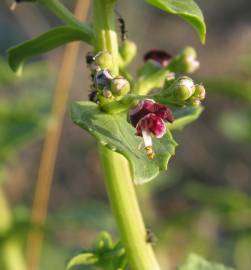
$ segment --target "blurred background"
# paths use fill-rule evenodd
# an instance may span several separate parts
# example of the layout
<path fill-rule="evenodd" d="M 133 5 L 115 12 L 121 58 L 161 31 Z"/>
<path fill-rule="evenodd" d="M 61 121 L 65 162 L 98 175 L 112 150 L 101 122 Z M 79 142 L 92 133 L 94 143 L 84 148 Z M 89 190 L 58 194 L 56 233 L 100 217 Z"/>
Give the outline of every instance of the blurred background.
<path fill-rule="evenodd" d="M 201 69 L 192 76 L 197 82 L 204 81 L 207 91 L 207 97 L 204 111 L 199 120 L 180 131 L 175 132 L 174 136 L 179 144 L 175 155 L 171 160 L 168 171 L 163 173 L 154 181 L 137 189 L 147 225 L 154 231 L 158 240 L 155 248 L 164 268 L 172 270 L 192 251 L 212 260 L 222 262 L 239 270 L 251 270 L 251 66 L 251 2 L 247 0 L 197 1 L 204 13 L 208 28 L 206 46 L 201 45 L 195 31 L 178 17 L 166 14 L 145 4 L 143 1 L 121 0 L 116 8 L 125 20 L 129 38 L 138 44 L 138 55 L 131 67 L 134 73 L 142 63 L 142 55 L 151 48 L 158 48 L 166 50 L 172 54 L 176 54 L 185 46 L 190 45 L 196 48 L 201 65 Z M 19 270 L 19 268 L 8 269 L 4 256 L 11 250 L 18 253 L 16 244 L 20 245 L 21 252 L 24 257 L 27 234 L 30 229 L 30 216 L 36 182 L 46 130 L 53 124 L 51 117 L 51 104 L 61 62 L 64 48 L 60 48 L 38 58 L 33 59 L 25 66 L 23 77 L 17 78 L 6 64 L 6 50 L 10 47 L 44 32 L 61 23 L 54 16 L 42 7 L 34 4 L 20 4 L 13 13 L 10 9 L 11 1 L 3 0 L 0 5 L 0 201 L 0 270 Z M 47 223 L 42 229 L 45 236 L 40 265 L 42 270 L 64 269 L 68 259 L 80 250 L 93 244 L 100 230 L 107 230 L 117 239 L 117 233 L 106 195 L 95 140 L 84 131 L 73 124 L 69 116 L 70 103 L 77 100 L 87 99 L 90 84 L 89 73 L 85 65 L 85 55 L 91 48 L 82 44 L 78 56 L 63 126 L 50 196 Z M 65 4 L 73 11 L 75 0 L 64 0 Z"/>

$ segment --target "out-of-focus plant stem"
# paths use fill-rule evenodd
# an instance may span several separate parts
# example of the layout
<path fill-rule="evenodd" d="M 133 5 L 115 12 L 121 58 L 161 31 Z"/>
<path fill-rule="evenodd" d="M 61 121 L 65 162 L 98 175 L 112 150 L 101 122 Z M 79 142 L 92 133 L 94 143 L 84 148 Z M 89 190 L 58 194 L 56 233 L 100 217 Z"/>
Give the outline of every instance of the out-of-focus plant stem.
<path fill-rule="evenodd" d="M 34 227 L 28 235 L 27 250 L 27 264 L 28 270 L 35 270 L 39 269 L 40 256 L 43 242 L 43 234 L 40 229 L 45 223 L 47 215 L 49 198 L 56 160 L 57 154 L 66 107 L 70 89 L 74 75 L 74 71 L 76 64 L 79 47 L 79 43 L 74 43 L 66 46 L 61 67 L 59 72 L 57 84 L 55 89 L 52 108 L 52 116 L 53 122 L 48 128 L 44 143 L 38 174 L 37 183 L 35 189 L 34 200 L 32 210 L 32 223 Z M 80 20 L 85 20 L 89 7 L 89 0 L 81 1 L 83 0 L 78 0 L 75 10 L 75 16 Z"/>
<path fill-rule="evenodd" d="M 125 247 L 131 269 L 136 270 L 160 270 L 159 266 L 150 243 L 147 243 L 146 236 L 146 230 L 138 203 L 132 179 L 128 162 L 123 156 L 106 148 L 105 146 L 99 145 L 100 149 L 100 155 L 105 177 L 106 186 L 109 198 L 114 214 L 123 243 Z M 109 0 L 93 0 L 93 23 L 95 31 L 95 47 L 96 51 L 109 51 L 113 57 L 113 75 L 118 75 L 118 43 L 114 25 L 114 2 Z"/>
<path fill-rule="evenodd" d="M 10 237 L 5 240 L 1 247 L 1 256 L 6 270 L 26 270 L 26 267 L 24 257 L 22 253 L 21 246 L 20 242 L 15 238 L 10 236 Z M 11 228 L 12 222 L 12 215 L 6 199 L 4 193 L 0 186 L 0 236 L 4 236 L 5 233 Z"/>

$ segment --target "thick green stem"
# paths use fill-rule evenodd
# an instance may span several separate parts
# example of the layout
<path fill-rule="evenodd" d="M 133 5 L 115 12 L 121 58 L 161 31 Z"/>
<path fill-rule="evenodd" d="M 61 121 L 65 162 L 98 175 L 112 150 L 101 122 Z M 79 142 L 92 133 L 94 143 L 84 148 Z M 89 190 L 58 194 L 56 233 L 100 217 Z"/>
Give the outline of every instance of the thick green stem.
<path fill-rule="evenodd" d="M 17 239 L 13 238 L 9 238 L 5 240 L 5 241 L 1 246 L 1 255 L 4 265 L 4 269 L 9 270 L 25 270 L 26 268 L 24 260 L 24 257 L 21 250 L 21 245 Z M 6 199 L 3 192 L 0 186 L 0 216 L 1 214 L 0 223 L 0 236 L 4 236 L 8 231 L 10 228 L 12 223 L 12 219 L 10 210 Z"/>
<path fill-rule="evenodd" d="M 115 218 L 121 235 L 122 241 L 125 246 L 131 269 L 136 270 L 161 270 L 155 258 L 151 245 L 146 240 L 146 231 L 141 214 L 129 168 L 128 161 L 121 155 L 110 150 L 105 147 L 100 145 L 100 154 L 106 182 L 106 186 L 108 194 Z"/>
<path fill-rule="evenodd" d="M 132 270 L 161 270 L 155 258 L 151 245 L 146 240 L 146 231 L 142 217 L 137 200 L 135 192 L 128 162 L 123 156 L 108 149 L 100 144 L 100 154 L 105 176 L 105 180 L 108 194 L 121 237 L 126 250 L 130 265 Z M 93 0 L 93 22 L 95 33 L 95 47 L 96 51 L 107 51 L 111 53 L 113 57 L 113 67 L 112 71 L 113 75 L 118 75 L 119 70 L 118 43 L 114 23 L 114 1 L 110 0 Z"/>
<path fill-rule="evenodd" d="M 93 23 L 95 34 L 95 47 L 96 51 L 107 51 L 111 53 L 113 57 L 113 67 L 111 71 L 115 76 L 118 75 L 119 69 L 119 57 L 118 48 L 117 33 L 116 35 L 114 20 L 115 22 L 114 13 L 114 1 L 108 0 L 93 0 Z"/>

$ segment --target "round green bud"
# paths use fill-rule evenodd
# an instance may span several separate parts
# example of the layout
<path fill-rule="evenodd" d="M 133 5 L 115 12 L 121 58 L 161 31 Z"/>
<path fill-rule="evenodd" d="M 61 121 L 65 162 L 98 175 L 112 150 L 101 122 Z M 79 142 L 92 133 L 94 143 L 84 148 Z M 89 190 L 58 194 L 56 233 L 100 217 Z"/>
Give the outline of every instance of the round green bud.
<path fill-rule="evenodd" d="M 116 77 L 111 81 L 111 90 L 114 96 L 122 96 L 127 94 L 130 90 L 130 83 L 124 78 L 120 76 Z"/>
<path fill-rule="evenodd" d="M 206 91 L 203 85 L 202 84 L 198 84 L 196 85 L 195 86 L 195 91 L 193 95 L 193 97 L 194 97 L 202 101 L 203 100 L 205 99 L 206 95 Z"/>
<path fill-rule="evenodd" d="M 195 88 L 193 80 L 191 78 L 184 76 L 182 77 L 181 77 L 176 81 L 175 81 L 173 86 L 172 87 L 172 93 L 176 100 L 180 101 L 184 101 L 188 99 L 194 94 Z"/>
<path fill-rule="evenodd" d="M 131 41 L 127 40 L 125 40 L 122 44 L 120 48 L 119 47 L 119 51 L 123 61 L 122 65 L 125 66 L 127 66 L 132 61 L 135 56 L 137 52 L 137 48 L 135 43 Z"/>
<path fill-rule="evenodd" d="M 190 98 L 185 102 L 189 105 L 195 106 L 199 106 L 201 103 L 201 101 L 195 97 L 192 97 Z"/>
<path fill-rule="evenodd" d="M 94 57 L 96 65 L 101 69 L 111 69 L 113 64 L 113 60 L 112 56 L 109 52 L 105 51 L 102 51 L 100 52 Z"/>

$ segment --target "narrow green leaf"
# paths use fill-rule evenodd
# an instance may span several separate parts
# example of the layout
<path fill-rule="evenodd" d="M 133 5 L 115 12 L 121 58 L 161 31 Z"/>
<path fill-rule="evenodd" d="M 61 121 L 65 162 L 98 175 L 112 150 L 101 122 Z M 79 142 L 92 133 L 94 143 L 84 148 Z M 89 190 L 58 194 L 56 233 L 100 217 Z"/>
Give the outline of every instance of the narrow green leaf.
<path fill-rule="evenodd" d="M 206 26 L 205 24 L 203 15 L 200 9 L 196 3 L 192 0 L 145 0 L 148 4 L 152 5 L 160 9 L 169 13 L 178 15 L 193 26 L 195 28 L 199 35 L 202 43 L 205 43 L 206 31 Z"/>
<path fill-rule="evenodd" d="M 9 64 L 12 70 L 18 74 L 16 75 L 21 75 L 22 70 L 22 66 L 25 60 L 28 58 L 45 53 L 58 47 L 70 42 L 75 41 L 83 41 L 91 44 L 92 40 L 92 36 L 90 32 L 80 28 L 69 26 L 61 26 L 53 29 L 33 39 L 11 48 L 8 51 L 8 58 Z"/>
<path fill-rule="evenodd" d="M 201 114 L 203 110 L 204 109 L 200 106 L 190 106 L 182 108 L 174 109 L 173 108 L 174 122 L 172 123 L 168 123 L 167 126 L 170 130 L 179 129 L 181 129 L 187 125 L 198 119 L 198 118 Z"/>
<path fill-rule="evenodd" d="M 92 102 L 78 102 L 73 105 L 71 115 L 74 122 L 81 127 L 85 129 L 90 133 L 102 144 L 112 150 L 122 154 L 127 158 L 130 164 L 133 178 L 136 184 L 142 184 L 155 178 L 161 170 L 167 169 L 167 165 L 169 160 L 174 153 L 176 143 L 173 139 L 171 133 L 168 131 L 164 137 L 160 139 L 153 139 L 153 143 L 156 154 L 156 157 L 152 160 L 149 159 L 146 154 L 143 146 L 139 147 L 142 143 L 142 138 L 135 136 L 135 130 L 129 122 L 127 121 L 125 113 L 111 115 L 100 111 L 98 106 Z"/>
<path fill-rule="evenodd" d="M 233 268 L 225 267 L 224 265 L 217 263 L 209 262 L 203 258 L 196 254 L 190 254 L 185 263 L 185 264 L 177 268 L 177 270 L 234 270 Z"/>
<path fill-rule="evenodd" d="M 73 267 L 83 265 L 95 265 L 98 261 L 98 256 L 92 253 L 82 253 L 72 258 L 67 265 L 67 270 L 71 269 Z"/>

